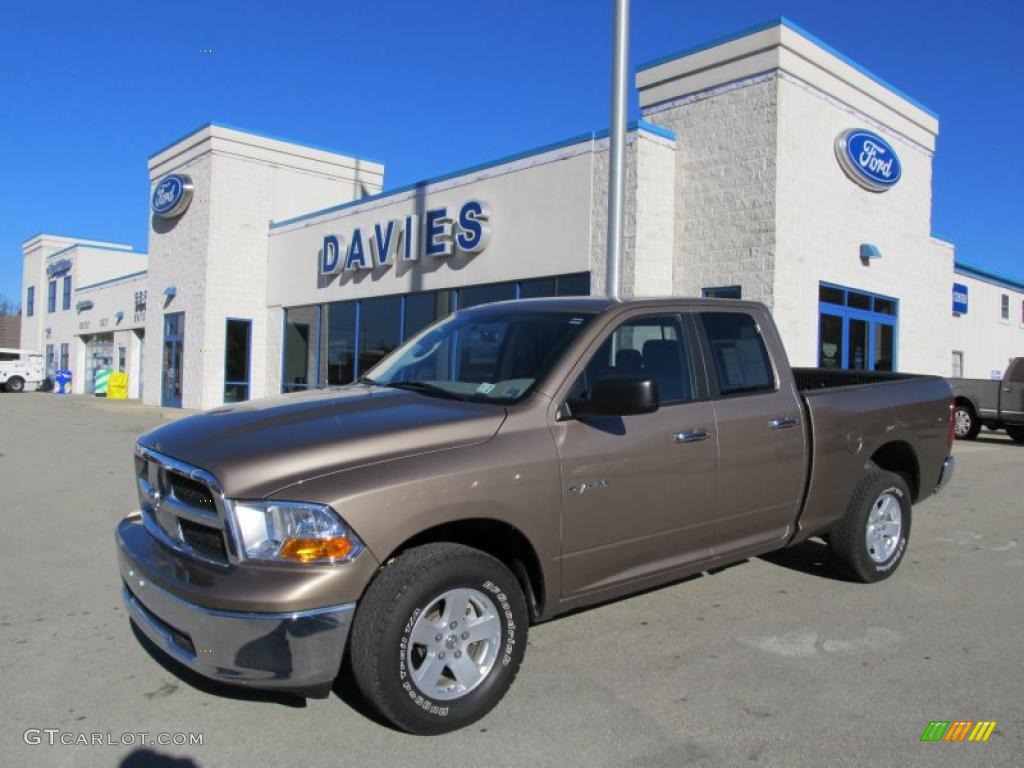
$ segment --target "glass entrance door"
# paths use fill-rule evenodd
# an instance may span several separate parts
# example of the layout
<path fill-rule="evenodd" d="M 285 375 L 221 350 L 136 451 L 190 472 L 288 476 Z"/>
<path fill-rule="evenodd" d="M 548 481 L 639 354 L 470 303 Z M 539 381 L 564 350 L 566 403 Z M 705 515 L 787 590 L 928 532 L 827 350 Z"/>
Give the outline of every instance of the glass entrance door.
<path fill-rule="evenodd" d="M 182 407 L 182 374 L 184 331 L 184 313 L 165 314 L 162 368 L 162 391 L 161 404 L 166 407 Z"/>
<path fill-rule="evenodd" d="M 898 317 L 898 304 L 896 299 L 823 283 L 819 290 L 819 318 L 818 363 L 819 367 L 880 371 L 896 371 L 896 345 Z"/>

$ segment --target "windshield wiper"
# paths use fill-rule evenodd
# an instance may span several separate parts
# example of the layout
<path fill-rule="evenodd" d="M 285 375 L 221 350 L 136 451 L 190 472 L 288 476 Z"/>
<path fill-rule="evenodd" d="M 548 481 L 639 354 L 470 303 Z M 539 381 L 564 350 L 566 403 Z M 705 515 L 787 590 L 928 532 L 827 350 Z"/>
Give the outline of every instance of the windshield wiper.
<path fill-rule="evenodd" d="M 422 381 L 399 381 L 386 383 L 380 382 L 369 382 L 381 386 L 418 392 L 423 394 L 442 397 L 465 402 L 468 398 L 451 391 L 442 387 Z"/>

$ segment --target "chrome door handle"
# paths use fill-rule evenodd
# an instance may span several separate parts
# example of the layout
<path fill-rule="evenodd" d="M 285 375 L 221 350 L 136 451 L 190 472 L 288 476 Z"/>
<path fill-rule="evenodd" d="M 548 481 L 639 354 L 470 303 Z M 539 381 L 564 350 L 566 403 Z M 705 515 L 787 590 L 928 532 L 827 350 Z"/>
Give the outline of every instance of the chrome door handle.
<path fill-rule="evenodd" d="M 694 430 L 679 432 L 674 435 L 674 443 L 687 443 L 701 441 L 708 439 L 711 436 L 707 429 L 700 428 Z"/>
<path fill-rule="evenodd" d="M 1009 393 L 1013 390 L 1009 387 L 1003 387 L 1003 392 L 1008 393 Z"/>
<path fill-rule="evenodd" d="M 782 429 L 792 427 L 798 424 L 798 420 L 794 417 L 778 417 L 770 420 L 769 424 L 771 429 Z"/>

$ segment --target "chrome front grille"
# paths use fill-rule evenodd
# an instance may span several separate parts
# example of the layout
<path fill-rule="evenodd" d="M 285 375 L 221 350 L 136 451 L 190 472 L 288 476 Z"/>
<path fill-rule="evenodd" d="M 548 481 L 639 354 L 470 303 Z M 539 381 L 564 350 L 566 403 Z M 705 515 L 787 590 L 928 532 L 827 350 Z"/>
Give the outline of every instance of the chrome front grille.
<path fill-rule="evenodd" d="M 189 557 L 210 564 L 226 566 L 231 562 L 234 549 L 226 516 L 224 498 L 218 482 L 210 473 L 137 445 L 135 460 L 136 477 L 143 520 L 150 534 L 167 546 Z"/>

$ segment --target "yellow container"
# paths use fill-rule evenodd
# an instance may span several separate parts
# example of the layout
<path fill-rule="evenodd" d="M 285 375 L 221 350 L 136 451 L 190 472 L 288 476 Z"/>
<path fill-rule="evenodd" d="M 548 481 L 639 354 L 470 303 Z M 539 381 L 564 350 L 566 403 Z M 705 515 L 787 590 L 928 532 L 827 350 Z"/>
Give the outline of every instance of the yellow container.
<path fill-rule="evenodd" d="M 107 393 L 107 399 L 127 399 L 128 374 L 124 372 L 111 372 L 109 379 Z"/>

